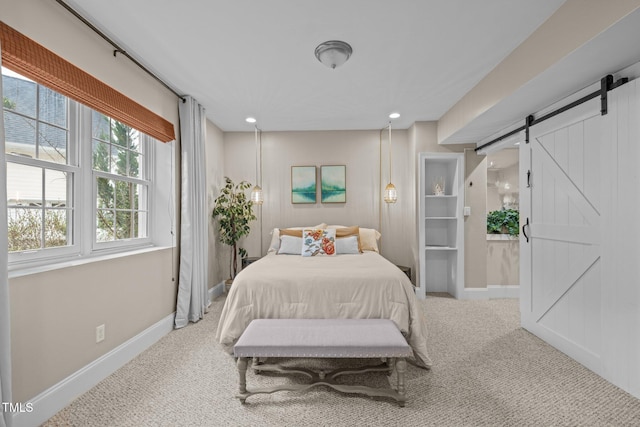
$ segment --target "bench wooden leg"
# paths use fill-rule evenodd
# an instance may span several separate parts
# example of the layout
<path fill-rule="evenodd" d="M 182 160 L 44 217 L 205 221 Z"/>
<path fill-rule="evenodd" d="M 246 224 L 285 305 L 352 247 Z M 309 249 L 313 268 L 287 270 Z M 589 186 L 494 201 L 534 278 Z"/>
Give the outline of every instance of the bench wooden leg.
<path fill-rule="evenodd" d="M 244 357 L 239 357 L 237 364 L 239 376 L 239 393 L 238 397 L 243 404 L 244 404 L 248 395 L 246 387 L 246 374 L 248 362 L 248 358 Z"/>
<path fill-rule="evenodd" d="M 406 366 L 407 368 L 406 360 L 403 358 L 397 358 L 396 361 L 397 385 L 397 391 L 400 397 L 398 402 L 401 407 L 405 406 L 406 395 L 405 378 Z"/>
<path fill-rule="evenodd" d="M 396 358 L 390 358 L 386 360 L 386 361 L 388 368 L 387 372 L 387 376 L 391 376 L 394 370 L 395 366 Z"/>

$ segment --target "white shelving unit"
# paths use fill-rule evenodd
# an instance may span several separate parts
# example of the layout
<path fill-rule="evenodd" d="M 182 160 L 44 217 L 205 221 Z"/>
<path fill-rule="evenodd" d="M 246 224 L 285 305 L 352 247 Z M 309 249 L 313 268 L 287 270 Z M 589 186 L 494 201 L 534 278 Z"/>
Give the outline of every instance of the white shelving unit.
<path fill-rule="evenodd" d="M 419 207 L 419 286 L 416 291 L 419 298 L 425 298 L 427 292 L 446 292 L 457 298 L 461 296 L 464 289 L 464 222 L 463 218 L 464 188 L 464 158 L 462 153 L 419 153 L 419 170 L 420 174 L 419 189 L 420 202 Z M 444 180 L 444 195 L 434 195 L 433 184 L 440 179 Z"/>

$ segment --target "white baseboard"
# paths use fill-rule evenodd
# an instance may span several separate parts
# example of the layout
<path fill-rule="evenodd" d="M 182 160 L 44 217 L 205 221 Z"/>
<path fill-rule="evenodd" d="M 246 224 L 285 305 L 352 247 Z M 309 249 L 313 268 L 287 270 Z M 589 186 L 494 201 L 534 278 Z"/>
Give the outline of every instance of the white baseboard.
<path fill-rule="evenodd" d="M 218 284 L 214 286 L 210 289 L 208 290 L 209 300 L 210 303 L 216 298 L 224 293 L 225 285 L 224 281 L 223 281 Z"/>
<path fill-rule="evenodd" d="M 485 288 L 465 288 L 460 298 L 460 299 L 473 300 L 495 299 L 502 298 L 519 298 L 520 291 L 520 287 L 516 285 L 490 285 Z"/>
<path fill-rule="evenodd" d="M 487 290 L 490 298 L 513 298 L 518 299 L 520 296 L 520 286 L 516 285 L 488 285 Z"/>
<path fill-rule="evenodd" d="M 13 427 L 30 427 L 39 426 L 68 405 L 75 399 L 89 390 L 173 330 L 175 313 L 172 313 L 140 333 L 84 367 L 29 401 L 33 406 L 33 412 L 14 413 L 13 418 Z"/>

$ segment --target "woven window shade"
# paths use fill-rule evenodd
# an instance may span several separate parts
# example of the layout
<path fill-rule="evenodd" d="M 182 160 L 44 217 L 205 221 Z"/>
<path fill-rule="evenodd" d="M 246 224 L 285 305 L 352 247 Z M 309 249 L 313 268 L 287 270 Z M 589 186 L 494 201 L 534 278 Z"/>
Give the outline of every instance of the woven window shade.
<path fill-rule="evenodd" d="M 166 142 L 174 140 L 175 136 L 173 124 L 100 81 L 4 23 L 0 20 L 0 37 L 3 65 L 10 69 L 62 94 L 161 141 Z"/>

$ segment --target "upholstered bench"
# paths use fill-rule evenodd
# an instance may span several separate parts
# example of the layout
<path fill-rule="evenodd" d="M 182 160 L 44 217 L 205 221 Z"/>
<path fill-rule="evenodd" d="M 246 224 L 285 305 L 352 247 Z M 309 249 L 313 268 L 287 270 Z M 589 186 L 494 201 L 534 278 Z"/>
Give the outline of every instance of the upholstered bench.
<path fill-rule="evenodd" d="M 252 321 L 234 346 L 234 354 L 238 359 L 237 363 L 239 374 L 239 392 L 237 396 L 243 404 L 249 396 L 261 393 L 272 393 L 278 391 L 303 391 L 318 385 L 325 385 L 346 393 L 361 393 L 369 396 L 392 397 L 403 407 L 406 400 L 404 376 L 406 369 L 406 357 L 412 356 L 412 350 L 393 321 L 386 319 L 258 319 Z M 254 363 L 254 368 L 258 373 L 262 371 L 303 374 L 311 378 L 311 382 L 307 384 L 293 384 L 262 388 L 246 388 L 246 371 L 250 362 L 260 358 L 380 358 L 383 362 L 377 365 L 317 372 L 303 368 L 285 368 L 275 364 Z M 390 375 L 395 368 L 397 376 L 397 390 L 357 385 L 338 384 L 334 378 L 346 374 L 358 374 L 366 372 L 385 372 Z"/>

